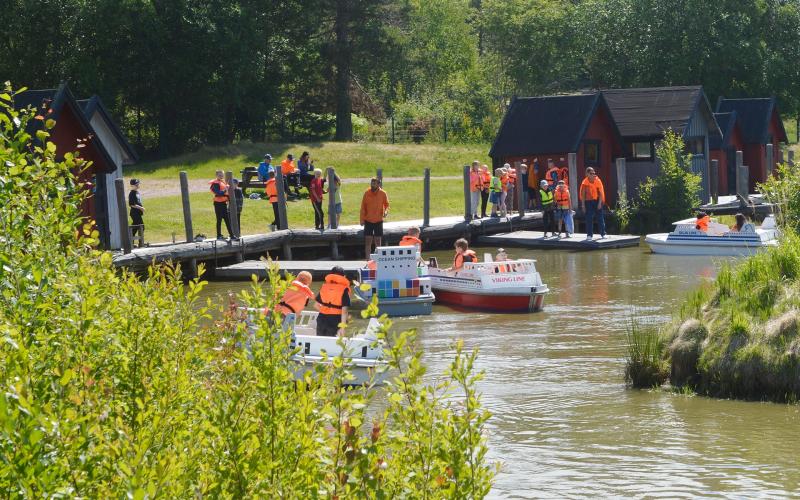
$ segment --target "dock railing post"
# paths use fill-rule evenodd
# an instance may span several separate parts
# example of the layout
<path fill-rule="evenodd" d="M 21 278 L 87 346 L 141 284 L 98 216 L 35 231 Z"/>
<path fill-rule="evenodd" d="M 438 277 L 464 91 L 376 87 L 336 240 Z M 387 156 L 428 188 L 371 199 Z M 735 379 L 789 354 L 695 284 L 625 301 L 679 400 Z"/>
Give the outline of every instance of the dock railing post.
<path fill-rule="evenodd" d="M 526 190 L 523 190 L 521 172 L 518 172 L 515 186 L 516 196 L 515 196 L 518 208 L 518 212 L 520 219 L 524 217 L 525 211 L 525 206 L 526 200 L 522 199 Z"/>
<path fill-rule="evenodd" d="M 120 178 L 115 179 L 115 187 L 117 203 L 117 207 L 121 237 L 121 241 L 124 254 L 130 254 L 132 250 L 130 232 L 128 221 L 128 212 L 126 209 L 126 201 L 124 183 L 124 179 Z"/>
<path fill-rule="evenodd" d="M 463 168 L 463 180 L 464 198 L 465 208 L 464 217 L 466 222 L 470 222 L 472 213 L 471 204 L 470 179 L 470 166 L 466 164 Z"/>
<path fill-rule="evenodd" d="M 339 190 L 335 183 L 335 169 L 332 167 L 327 167 L 326 172 L 326 176 L 328 183 L 328 211 L 329 227 L 332 229 L 337 229 L 338 225 L 335 211 L 336 209 L 336 192 Z"/>
<path fill-rule="evenodd" d="M 712 203 L 714 204 L 718 204 L 719 184 L 719 163 L 717 159 L 711 160 L 710 177 L 710 188 Z"/>
<path fill-rule="evenodd" d="M 430 176 L 431 168 L 424 168 L 423 195 L 423 227 L 428 227 L 430 224 Z"/>
<path fill-rule="evenodd" d="M 788 153 L 788 165 L 789 163 L 790 167 L 794 167 L 795 165 L 794 156 L 794 152 L 793 150 L 789 150 Z"/>
<path fill-rule="evenodd" d="M 232 183 L 233 175 L 232 171 L 226 171 L 225 176 L 226 182 L 229 186 L 228 191 L 228 209 L 231 228 L 235 237 L 241 237 L 238 218 L 238 205 Z"/>
<path fill-rule="evenodd" d="M 745 165 L 740 165 L 737 170 L 737 193 L 745 203 L 749 201 L 749 195 L 747 186 L 749 182 L 749 167 Z"/>
<path fill-rule="evenodd" d="M 378 179 L 379 185 L 382 189 L 383 177 L 383 172 L 382 168 L 377 168 L 376 171 L 376 178 Z"/>
<path fill-rule="evenodd" d="M 578 205 L 578 180 L 577 157 L 577 153 L 568 153 L 568 170 L 570 197 L 572 208 L 573 210 L 577 211 Z"/>
<path fill-rule="evenodd" d="M 618 202 L 623 196 L 627 199 L 628 198 L 627 191 L 626 163 L 626 158 L 617 158 L 616 161 L 617 190 L 617 196 Z"/>
<path fill-rule="evenodd" d="M 284 190 L 283 175 L 280 166 L 276 166 L 275 170 L 275 174 L 278 202 L 279 221 L 278 222 L 278 230 L 288 229 L 288 225 L 286 205 L 286 194 Z"/>
<path fill-rule="evenodd" d="M 186 241 L 188 243 L 193 241 L 194 237 L 191 213 L 188 180 L 188 173 L 182 170 L 179 174 L 180 186 L 182 202 Z"/>
<path fill-rule="evenodd" d="M 774 154 L 774 147 L 772 143 L 767 143 L 765 149 L 765 171 L 765 180 L 772 176 L 774 169 L 774 163 L 775 159 Z"/>
<path fill-rule="evenodd" d="M 741 196 L 745 199 L 747 199 L 748 192 L 748 184 L 746 180 L 742 185 L 741 167 L 743 166 L 743 151 L 736 151 L 736 167 L 735 171 L 736 179 L 736 191 L 737 195 Z"/>
<path fill-rule="evenodd" d="M 785 155 L 783 149 L 780 149 L 779 147 L 778 156 L 778 163 L 780 164 L 784 164 L 785 162 Z"/>

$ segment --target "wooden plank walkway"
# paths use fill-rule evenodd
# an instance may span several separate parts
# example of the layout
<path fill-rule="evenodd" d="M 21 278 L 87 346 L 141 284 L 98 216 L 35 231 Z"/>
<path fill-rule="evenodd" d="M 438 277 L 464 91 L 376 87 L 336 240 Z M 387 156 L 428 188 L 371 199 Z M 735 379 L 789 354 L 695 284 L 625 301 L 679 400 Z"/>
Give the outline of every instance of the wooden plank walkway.
<path fill-rule="evenodd" d="M 207 262 L 210 267 L 228 263 L 223 261 L 230 259 L 241 261 L 248 257 L 260 257 L 269 252 L 281 252 L 285 255 L 293 248 L 318 248 L 321 256 L 330 257 L 334 246 L 362 246 L 364 242 L 362 226 L 352 225 L 323 231 L 311 229 L 292 229 L 276 231 L 264 234 L 246 235 L 239 240 L 230 241 L 209 239 L 198 242 L 153 245 L 148 247 L 133 249 L 129 255 L 117 251 L 113 257 L 114 265 L 136 271 L 145 271 L 152 262 Z M 469 237 L 513 231 L 519 229 L 535 229 L 541 227 L 542 212 L 531 212 L 521 218 L 517 215 L 497 218 L 487 218 L 466 222 L 462 216 L 438 217 L 431 218 L 429 226 L 423 228 L 423 219 L 384 222 L 384 244 L 397 244 L 411 226 L 421 227 L 421 239 L 428 245 L 437 242 L 446 243 L 449 249 L 454 240 L 461 237 Z"/>
<path fill-rule="evenodd" d="M 311 272 L 315 280 L 323 279 L 325 275 L 329 274 L 333 266 L 339 266 L 343 267 L 348 278 L 359 279 L 359 270 L 366 265 L 366 261 L 318 261 L 274 261 L 282 275 L 287 272 L 296 275 L 303 270 Z M 252 275 L 256 274 L 260 279 L 267 278 L 269 262 L 263 260 L 257 261 L 249 260 L 244 262 L 216 268 L 215 278 L 226 280 L 250 280 Z"/>
<path fill-rule="evenodd" d="M 603 239 L 599 239 L 599 235 L 595 235 L 594 240 L 586 240 L 586 234 L 575 233 L 569 238 L 564 237 L 560 239 L 552 237 L 544 238 L 542 231 L 516 231 L 514 232 L 482 236 L 478 237 L 478 244 L 498 247 L 502 246 L 543 249 L 593 250 L 602 250 L 638 246 L 640 241 L 640 236 L 634 235 L 608 235 Z"/>

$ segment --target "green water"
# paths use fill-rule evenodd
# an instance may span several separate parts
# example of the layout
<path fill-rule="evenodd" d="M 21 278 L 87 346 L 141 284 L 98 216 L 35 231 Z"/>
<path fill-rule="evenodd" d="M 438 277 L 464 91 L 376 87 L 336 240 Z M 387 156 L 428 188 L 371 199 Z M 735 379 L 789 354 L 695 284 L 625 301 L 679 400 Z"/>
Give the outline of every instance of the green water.
<path fill-rule="evenodd" d="M 481 387 L 484 405 L 493 413 L 488 429 L 491 458 L 504 464 L 491 495 L 495 498 L 590 497 L 622 496 L 627 497 L 763 497 L 800 496 L 800 469 L 796 452 L 800 443 L 800 407 L 765 403 L 737 402 L 627 389 L 623 383 L 625 324 L 632 306 L 641 321 L 666 321 L 689 289 L 714 276 L 720 259 L 656 256 L 641 248 L 604 252 L 510 251 L 511 257 L 532 257 L 550 290 L 544 312 L 525 315 L 466 314 L 437 305 L 432 316 L 402 320 L 402 326 L 417 326 L 431 375 L 440 374 L 452 356 L 452 340 L 461 336 L 467 347 L 480 346 L 479 368 L 487 372 Z M 208 293 L 240 289 L 242 283 L 213 283 Z M 440 261 L 450 259 L 450 253 L 437 252 Z"/>

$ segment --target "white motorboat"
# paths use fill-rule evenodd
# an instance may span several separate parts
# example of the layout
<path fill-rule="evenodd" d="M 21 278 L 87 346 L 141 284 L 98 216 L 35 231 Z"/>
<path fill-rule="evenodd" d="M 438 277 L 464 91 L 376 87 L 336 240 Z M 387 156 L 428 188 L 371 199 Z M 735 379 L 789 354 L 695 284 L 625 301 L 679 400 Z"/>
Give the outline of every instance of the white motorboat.
<path fill-rule="evenodd" d="M 757 227 L 751 223 L 745 223 L 740 231 L 733 231 L 723 224 L 719 224 L 712 219 L 706 232 L 696 228 L 696 219 L 692 218 L 675 222 L 673 231 L 669 233 L 648 234 L 644 240 L 651 248 L 654 253 L 670 255 L 701 255 L 724 256 L 740 256 L 752 254 L 764 248 L 778 244 L 777 238 L 779 233 L 776 225 L 774 215 L 766 216 L 761 226 Z"/>
<path fill-rule="evenodd" d="M 371 318 L 365 330 L 349 337 L 324 337 L 316 335 L 316 320 L 318 313 L 314 311 L 302 311 L 296 318 L 294 333 L 294 346 L 301 348 L 292 358 L 297 365 L 295 376 L 300 380 L 307 371 L 313 370 L 315 365 L 321 363 L 333 363 L 333 358 L 341 358 L 355 379 L 347 381 L 346 385 L 382 384 L 388 374 L 387 363 L 383 358 L 383 342 L 378 336 L 380 325 L 377 319 Z M 253 315 L 261 312 L 254 309 L 248 309 L 248 331 L 254 334 L 255 327 L 250 319 Z"/>
<path fill-rule="evenodd" d="M 411 316 L 431 314 L 435 297 L 431 290 L 431 279 L 422 275 L 426 266 L 420 266 L 420 255 L 415 246 L 388 246 L 376 248 L 370 259 L 371 264 L 361 270 L 361 283 L 354 282 L 354 292 L 357 297 L 368 303 L 377 296 L 379 313 L 391 316 Z"/>
<path fill-rule="evenodd" d="M 463 309 L 502 312 L 534 312 L 542 310 L 544 306 L 544 295 L 549 292 L 547 285 L 543 283 L 536 269 L 534 260 L 528 259 L 493 261 L 490 253 L 485 255 L 485 262 L 466 262 L 460 270 L 456 271 L 439 268 L 433 259 L 428 271 L 437 302 Z"/>

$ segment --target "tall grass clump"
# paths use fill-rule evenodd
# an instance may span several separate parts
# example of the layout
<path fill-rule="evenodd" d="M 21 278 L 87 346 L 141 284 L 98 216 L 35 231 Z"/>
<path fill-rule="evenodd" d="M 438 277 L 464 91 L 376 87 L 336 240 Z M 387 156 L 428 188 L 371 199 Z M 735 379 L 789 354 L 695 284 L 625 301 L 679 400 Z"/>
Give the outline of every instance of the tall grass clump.
<path fill-rule="evenodd" d="M 626 382 L 635 388 L 650 388 L 662 385 L 667 377 L 666 366 L 663 356 L 663 342 L 656 327 L 652 325 L 642 325 L 632 313 L 626 327 L 627 353 L 625 375 Z"/>
<path fill-rule="evenodd" d="M 388 343 L 385 353 L 393 374 L 385 392 L 370 386 L 346 391 L 342 386 L 352 377 L 340 358 L 316 367 L 296 383 L 292 355 L 296 352 L 274 313 L 257 315 L 251 328 L 245 328 L 237 304 L 272 312 L 286 283 L 275 278 L 271 287 L 257 282 L 228 304 L 200 303 L 203 280 L 183 281 L 179 269 L 168 266 L 151 268 L 145 279 L 114 269 L 110 254 L 96 250 L 97 234 L 92 223 L 81 218 L 79 208 L 86 195 L 75 181 L 75 175 L 89 165 L 76 154 L 56 151 L 48 137 L 55 124 L 44 109 L 14 111 L 14 93 L 8 86 L 0 95 L 0 422 L 0 497 L 167 498 L 480 498 L 488 493 L 496 468 L 486 460 L 485 424 L 490 415 L 481 407 L 474 367 L 476 355 L 456 343 L 452 366 L 435 384 L 428 384 L 413 330 L 389 336 L 388 322 L 382 334 Z"/>

